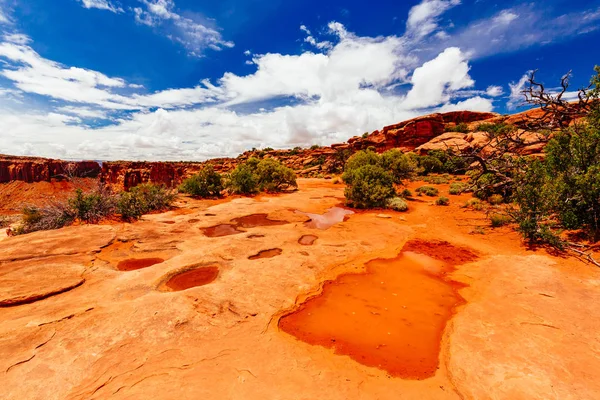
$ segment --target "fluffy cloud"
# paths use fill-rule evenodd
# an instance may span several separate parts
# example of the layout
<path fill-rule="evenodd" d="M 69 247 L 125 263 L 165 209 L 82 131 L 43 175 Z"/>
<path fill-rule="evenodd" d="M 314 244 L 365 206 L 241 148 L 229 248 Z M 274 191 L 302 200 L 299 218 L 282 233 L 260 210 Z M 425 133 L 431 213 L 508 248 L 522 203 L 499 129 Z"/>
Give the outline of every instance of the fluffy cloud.
<path fill-rule="evenodd" d="M 470 77 L 468 73 L 469 67 L 464 55 L 459 48 L 452 47 L 445 50 L 434 59 L 425 63 L 414 71 L 411 81 L 413 87 L 408 93 L 405 101 L 408 106 L 415 109 L 430 107 L 450 101 L 450 93 L 473 86 L 475 82 Z"/>
<path fill-rule="evenodd" d="M 134 7 L 135 20 L 139 23 L 152 27 L 158 30 L 163 30 L 172 40 L 181 44 L 188 50 L 189 54 L 196 56 L 200 56 L 206 47 L 216 50 L 234 47 L 234 43 L 230 41 L 225 41 L 219 32 L 203 23 L 194 19 L 185 17 L 175 12 L 175 4 L 173 0 L 141 0 L 143 7 Z"/>
<path fill-rule="evenodd" d="M 509 96 L 509 100 L 506 106 L 511 110 L 516 108 L 523 103 L 523 91 L 526 87 L 527 82 L 530 76 L 532 71 L 528 71 L 516 82 L 509 83 L 510 92 Z"/>
<path fill-rule="evenodd" d="M 501 96 L 504 92 L 502 87 L 501 86 L 497 86 L 493 85 L 491 86 L 489 86 L 486 90 L 486 94 L 491 97 L 496 97 Z"/>
<path fill-rule="evenodd" d="M 109 0 L 79 0 L 84 8 L 91 9 L 93 8 L 103 10 L 109 11 L 115 13 L 121 13 L 125 11 L 122 8 L 115 5 Z"/>
<path fill-rule="evenodd" d="M 462 0 L 425 0 L 410 9 L 406 26 L 407 36 L 419 39 L 435 31 L 438 27 L 438 20 L 441 15 L 449 9 L 460 4 Z"/>

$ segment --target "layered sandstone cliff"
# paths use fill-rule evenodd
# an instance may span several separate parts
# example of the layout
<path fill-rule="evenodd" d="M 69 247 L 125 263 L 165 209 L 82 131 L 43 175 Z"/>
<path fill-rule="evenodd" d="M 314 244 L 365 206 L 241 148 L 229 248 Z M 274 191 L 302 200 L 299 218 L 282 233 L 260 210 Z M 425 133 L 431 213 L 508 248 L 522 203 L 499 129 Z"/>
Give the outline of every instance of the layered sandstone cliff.
<path fill-rule="evenodd" d="M 51 159 L 32 157 L 20 157 L 16 156 L 0 155 L 0 183 L 16 181 L 23 181 L 29 183 L 56 180 L 61 180 L 73 177 L 87 177 L 96 178 L 100 173 L 100 166 L 97 162 L 91 161 L 85 161 L 71 162 Z"/>

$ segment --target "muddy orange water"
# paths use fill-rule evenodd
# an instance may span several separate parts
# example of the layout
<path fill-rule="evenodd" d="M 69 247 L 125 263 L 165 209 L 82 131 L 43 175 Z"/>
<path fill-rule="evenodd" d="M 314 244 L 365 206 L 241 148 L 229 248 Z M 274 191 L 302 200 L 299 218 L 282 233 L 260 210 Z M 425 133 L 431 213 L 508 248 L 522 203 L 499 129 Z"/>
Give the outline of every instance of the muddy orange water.
<path fill-rule="evenodd" d="M 365 365 L 383 369 L 393 376 L 412 379 L 423 379 L 433 376 L 438 368 L 440 345 L 444 328 L 458 306 L 465 302 L 458 292 L 463 285 L 448 279 L 446 275 L 454 270 L 453 264 L 433 259 L 426 255 L 405 251 L 393 259 L 377 259 L 367 263 L 365 274 L 346 274 L 324 284 L 321 294 L 306 301 L 295 311 L 280 319 L 279 328 L 307 343 L 333 348 L 337 354 L 347 355 Z"/>
<path fill-rule="evenodd" d="M 212 237 L 219 237 L 238 234 L 245 232 L 238 229 L 235 225 L 229 224 L 220 224 L 218 225 L 209 227 L 201 229 L 205 236 Z"/>
<path fill-rule="evenodd" d="M 139 259 L 133 258 L 132 259 L 128 259 L 120 261 L 117 265 L 117 269 L 124 271 L 131 271 L 146 268 L 151 266 L 157 264 L 164 262 L 164 259 L 160 258 L 143 258 Z"/>
<path fill-rule="evenodd" d="M 194 287 L 208 284 L 214 281 L 218 276 L 219 272 L 219 268 L 215 266 L 210 267 L 206 267 L 189 270 L 176 275 L 169 279 L 165 284 L 165 286 L 174 291 L 179 291 L 188 289 Z"/>
<path fill-rule="evenodd" d="M 268 214 L 258 213 L 260 214 L 253 214 L 233 219 L 230 221 L 238 227 L 245 228 L 250 228 L 262 226 L 268 226 L 283 225 L 289 223 L 288 221 L 277 220 L 273 220 L 268 218 Z"/>

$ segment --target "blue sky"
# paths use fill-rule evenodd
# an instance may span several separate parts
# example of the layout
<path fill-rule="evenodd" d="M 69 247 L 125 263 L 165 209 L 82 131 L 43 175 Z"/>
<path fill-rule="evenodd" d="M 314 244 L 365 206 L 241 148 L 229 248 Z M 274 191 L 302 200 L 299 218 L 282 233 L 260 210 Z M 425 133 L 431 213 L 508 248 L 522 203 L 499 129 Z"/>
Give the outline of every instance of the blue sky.
<path fill-rule="evenodd" d="M 600 39 L 600 0 L 493 1 L 489 0 L 340 1 L 221 0 L 217 1 L 163 0 L 0 0 L 0 153 L 79 159 L 201 160 L 212 157 L 233 156 L 253 147 L 283 148 L 340 142 L 359 134 L 426 113 L 463 109 L 508 113 L 520 110 L 522 79 L 531 69 L 539 69 L 539 78 L 552 88 L 566 71 L 573 70 L 573 89 L 586 84 L 599 61 L 596 49 Z"/>

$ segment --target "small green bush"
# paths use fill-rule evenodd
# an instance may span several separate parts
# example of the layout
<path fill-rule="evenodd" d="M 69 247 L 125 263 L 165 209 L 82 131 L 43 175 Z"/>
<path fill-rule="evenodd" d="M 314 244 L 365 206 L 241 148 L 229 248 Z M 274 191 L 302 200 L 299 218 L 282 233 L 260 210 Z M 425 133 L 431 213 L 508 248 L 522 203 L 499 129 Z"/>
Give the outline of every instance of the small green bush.
<path fill-rule="evenodd" d="M 468 133 L 469 131 L 468 125 L 465 123 L 460 123 L 454 126 L 447 126 L 445 130 L 447 132 L 453 132 Z"/>
<path fill-rule="evenodd" d="M 347 186 L 344 193 L 349 204 L 358 208 L 367 208 L 384 207 L 387 200 L 396 194 L 393 185 L 393 180 L 392 175 L 381 167 L 377 165 L 366 164 L 357 168 L 346 170 L 342 177 Z"/>
<path fill-rule="evenodd" d="M 407 188 L 406 188 L 402 190 L 401 195 L 404 198 L 411 198 L 413 195 L 411 191 Z"/>
<path fill-rule="evenodd" d="M 228 180 L 227 185 L 229 189 L 232 193 L 249 195 L 258 191 L 277 192 L 285 190 L 291 187 L 297 187 L 296 177 L 295 173 L 292 169 L 287 167 L 277 160 L 270 158 L 260 160 L 252 157 L 244 163 L 238 165 L 231 173 Z"/>
<path fill-rule="evenodd" d="M 408 210 L 408 205 L 406 201 L 403 198 L 399 197 L 394 197 L 389 199 L 388 199 L 386 203 L 386 207 L 393 210 L 403 212 Z"/>
<path fill-rule="evenodd" d="M 449 198 L 448 198 L 444 196 L 440 196 L 435 202 L 435 204 L 441 206 L 445 206 L 449 205 Z"/>
<path fill-rule="evenodd" d="M 290 155 L 296 155 L 300 153 L 302 149 L 303 148 L 296 146 L 298 147 L 295 147 L 291 150 L 289 152 Z"/>
<path fill-rule="evenodd" d="M 422 174 L 427 175 L 430 173 L 438 173 L 443 172 L 444 166 L 442 162 L 438 158 L 428 155 L 427 156 L 423 156 L 419 158 L 419 165 L 421 168 Z"/>
<path fill-rule="evenodd" d="M 167 209 L 175 199 L 175 195 L 171 193 L 163 186 L 146 183 L 132 188 L 127 192 L 122 193 L 117 203 L 117 209 L 123 219 L 127 220 L 138 219 L 143 215 L 149 212 Z"/>
<path fill-rule="evenodd" d="M 492 213 L 494 214 L 490 214 L 490 219 L 492 228 L 493 227 L 500 227 L 506 225 L 511 222 L 511 218 L 509 216 L 497 213 Z"/>
<path fill-rule="evenodd" d="M 381 166 L 392 174 L 395 183 L 401 183 L 403 180 L 413 178 L 418 167 L 417 163 L 411 158 L 397 149 L 392 149 L 383 153 L 379 158 Z"/>
<path fill-rule="evenodd" d="M 362 134 L 362 138 L 365 139 L 369 136 L 369 132 L 365 132 Z"/>
<path fill-rule="evenodd" d="M 114 213 L 117 199 L 107 187 L 102 186 L 92 192 L 85 194 L 81 189 L 77 189 L 74 196 L 67 201 L 75 216 L 77 218 L 81 221 L 89 223 L 97 223 L 102 219 Z"/>
<path fill-rule="evenodd" d="M 317 144 L 313 145 L 309 148 L 312 150 L 316 150 L 320 148 L 321 146 Z"/>
<path fill-rule="evenodd" d="M 195 196 L 203 198 L 212 197 L 218 197 L 223 189 L 223 181 L 222 177 L 219 173 L 215 172 L 212 166 L 205 166 L 199 173 L 187 179 L 185 179 L 179 187 L 179 191 Z"/>
<path fill-rule="evenodd" d="M 258 179 L 250 166 L 246 163 L 239 164 L 230 174 L 227 184 L 230 191 L 235 194 L 249 195 L 258 191 Z"/>
<path fill-rule="evenodd" d="M 442 176 L 430 176 L 423 178 L 423 182 L 424 181 L 431 184 L 448 184 L 449 182 L 450 181 L 446 178 Z"/>
<path fill-rule="evenodd" d="M 478 131 L 485 132 L 489 133 L 491 136 L 495 137 L 502 134 L 507 134 L 511 132 L 515 129 L 514 126 L 503 123 L 481 123 L 477 128 Z"/>
<path fill-rule="evenodd" d="M 439 190 L 437 188 L 430 186 L 422 186 L 418 188 L 417 187 L 416 192 L 420 195 L 424 195 L 428 196 L 433 197 L 437 196 L 439 194 Z"/>
<path fill-rule="evenodd" d="M 262 191 L 273 192 L 279 192 L 287 189 L 291 187 L 297 187 L 296 176 L 295 172 L 291 168 L 287 167 L 277 160 L 269 158 L 260 161 L 256 168 L 257 181 L 259 189 Z"/>
<path fill-rule="evenodd" d="M 57 229 L 61 228 L 72 223 L 75 218 L 75 215 L 66 202 L 64 203 L 55 203 L 44 207 L 28 206 L 24 207 L 22 211 L 22 217 L 20 225 L 13 230 L 13 234 L 17 235 L 29 233 L 37 231 Z"/>
<path fill-rule="evenodd" d="M 458 195 L 462 194 L 465 190 L 466 189 L 466 185 L 462 183 L 457 183 L 459 182 L 455 183 L 452 183 L 450 186 L 449 190 L 449 194 L 454 195 Z"/>
<path fill-rule="evenodd" d="M 504 199 L 502 195 L 498 194 L 494 194 L 488 198 L 488 202 L 493 205 L 498 205 L 503 203 L 504 201 Z"/>
<path fill-rule="evenodd" d="M 381 165 L 381 156 L 373 151 L 368 150 L 364 150 L 356 153 L 350 157 L 347 161 L 345 165 L 345 171 L 354 170 L 366 165 Z"/>
<path fill-rule="evenodd" d="M 471 208 L 476 211 L 480 211 L 483 210 L 483 204 L 481 201 L 481 200 L 475 198 L 467 201 L 466 201 L 462 207 L 465 208 Z"/>

